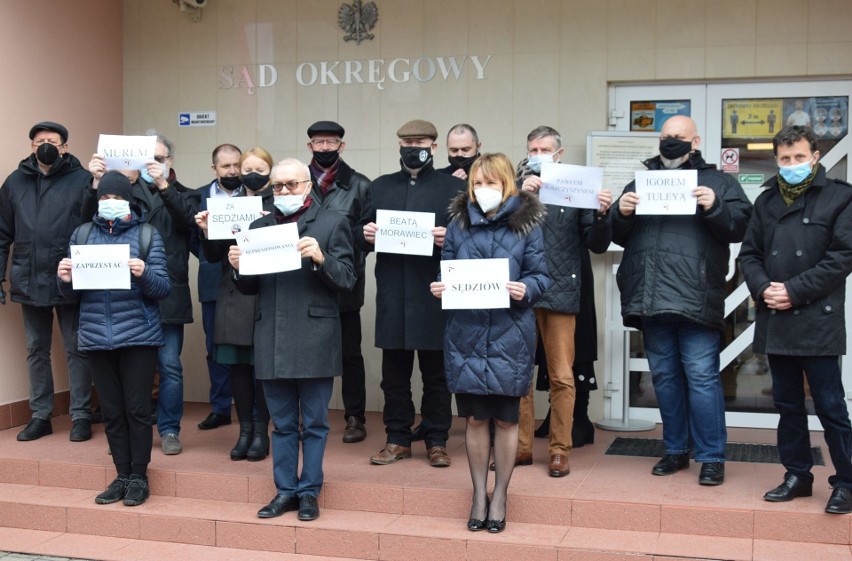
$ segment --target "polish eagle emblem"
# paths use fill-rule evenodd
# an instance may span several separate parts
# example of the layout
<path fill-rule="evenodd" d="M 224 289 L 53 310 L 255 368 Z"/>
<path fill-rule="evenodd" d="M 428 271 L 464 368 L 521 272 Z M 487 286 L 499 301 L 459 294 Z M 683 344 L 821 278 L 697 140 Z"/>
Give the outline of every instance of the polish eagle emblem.
<path fill-rule="evenodd" d="M 365 40 L 372 40 L 374 35 L 368 32 L 373 29 L 378 21 L 378 8 L 375 2 L 371 1 L 363 4 L 361 0 L 355 0 L 352 4 L 342 3 L 338 12 L 338 19 L 340 28 L 346 33 L 343 37 L 344 41 L 355 41 L 358 45 Z"/>

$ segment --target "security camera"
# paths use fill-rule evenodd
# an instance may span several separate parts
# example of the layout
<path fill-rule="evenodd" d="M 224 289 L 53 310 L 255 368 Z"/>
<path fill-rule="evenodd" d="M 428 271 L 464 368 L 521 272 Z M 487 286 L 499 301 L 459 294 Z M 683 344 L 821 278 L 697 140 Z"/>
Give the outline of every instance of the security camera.
<path fill-rule="evenodd" d="M 173 2 L 179 6 L 181 12 L 187 13 L 191 21 L 200 23 L 201 19 L 202 8 L 206 7 L 208 3 L 208 0 L 173 0 Z"/>

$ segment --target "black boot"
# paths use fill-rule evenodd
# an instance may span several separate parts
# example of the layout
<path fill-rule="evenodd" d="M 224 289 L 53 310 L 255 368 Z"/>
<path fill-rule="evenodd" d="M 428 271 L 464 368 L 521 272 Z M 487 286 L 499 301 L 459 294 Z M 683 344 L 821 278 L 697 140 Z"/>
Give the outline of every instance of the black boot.
<path fill-rule="evenodd" d="M 269 453 L 269 449 L 268 422 L 256 421 L 254 424 L 253 437 L 247 453 L 247 461 L 260 461 L 266 458 Z"/>
<path fill-rule="evenodd" d="M 593 424 L 588 417 L 589 388 L 579 385 L 576 390 L 573 418 L 572 438 L 573 448 L 579 448 L 585 445 L 594 443 L 594 433 L 595 429 Z"/>
<path fill-rule="evenodd" d="M 549 436 L 550 426 L 550 419 L 551 413 L 549 409 L 547 414 L 541 424 L 534 432 L 534 438 L 545 438 Z"/>
<path fill-rule="evenodd" d="M 240 428 L 238 440 L 236 444 L 230 453 L 231 460 L 236 461 L 245 460 L 250 446 L 252 442 L 254 424 L 251 422 L 243 422 L 239 422 Z"/>

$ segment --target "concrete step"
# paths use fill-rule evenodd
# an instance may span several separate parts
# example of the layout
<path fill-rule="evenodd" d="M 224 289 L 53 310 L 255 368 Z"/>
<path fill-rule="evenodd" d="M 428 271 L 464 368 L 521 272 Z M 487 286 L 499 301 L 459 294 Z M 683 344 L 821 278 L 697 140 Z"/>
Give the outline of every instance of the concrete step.
<path fill-rule="evenodd" d="M 318 521 L 300 522 L 292 512 L 274 520 L 259 520 L 255 514 L 262 504 L 155 496 L 142 506 L 130 508 L 120 505 L 95 505 L 93 491 L 52 487 L 0 484 L 0 541 L 4 549 L 43 554 L 130 561 L 137 559 L 225 559 L 291 559 L 294 553 L 303 561 L 326 559 L 378 559 L 390 561 L 476 560 L 501 561 L 505 560 L 636 561 L 699 559 L 757 561 L 796 559 L 852 560 L 849 546 L 756 539 L 690 535 L 662 532 L 643 532 L 510 522 L 505 533 L 497 535 L 467 532 L 464 521 L 457 518 L 362 512 L 324 508 Z M 265 556 L 263 552 L 283 554 L 275 557 Z"/>

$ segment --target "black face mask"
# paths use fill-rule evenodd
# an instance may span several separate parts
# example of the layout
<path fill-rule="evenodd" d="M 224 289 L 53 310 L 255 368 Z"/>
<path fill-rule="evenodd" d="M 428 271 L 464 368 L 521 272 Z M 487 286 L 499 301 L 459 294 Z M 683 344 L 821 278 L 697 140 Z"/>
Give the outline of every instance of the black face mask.
<path fill-rule="evenodd" d="M 219 184 L 224 190 L 233 191 L 239 188 L 242 184 L 242 180 L 240 176 L 228 176 L 217 179 Z"/>
<path fill-rule="evenodd" d="M 47 166 L 52 166 L 60 156 L 60 154 L 56 146 L 46 142 L 40 145 L 39 145 L 36 151 L 36 157 L 39 162 Z"/>
<path fill-rule="evenodd" d="M 419 169 L 425 166 L 431 159 L 431 151 L 429 147 L 422 147 L 402 146 L 399 151 L 403 164 L 410 169 Z"/>
<path fill-rule="evenodd" d="M 675 160 L 689 153 L 692 149 L 692 141 L 681 140 L 674 137 L 668 137 L 660 140 L 659 149 L 660 154 L 665 158 L 669 160 Z"/>
<path fill-rule="evenodd" d="M 313 151 L 313 160 L 321 167 L 325 169 L 329 168 L 337 162 L 339 158 L 339 152 L 337 151 L 321 152 L 317 151 Z"/>
<path fill-rule="evenodd" d="M 258 191 L 264 188 L 269 182 L 270 174 L 262 175 L 256 172 L 251 173 L 240 176 L 241 182 L 248 189 L 252 191 Z"/>
<path fill-rule="evenodd" d="M 475 160 L 481 155 L 477 153 L 472 156 L 452 156 L 448 157 L 448 161 L 453 167 L 459 169 L 463 169 L 467 173 L 469 173 L 470 168 Z"/>

